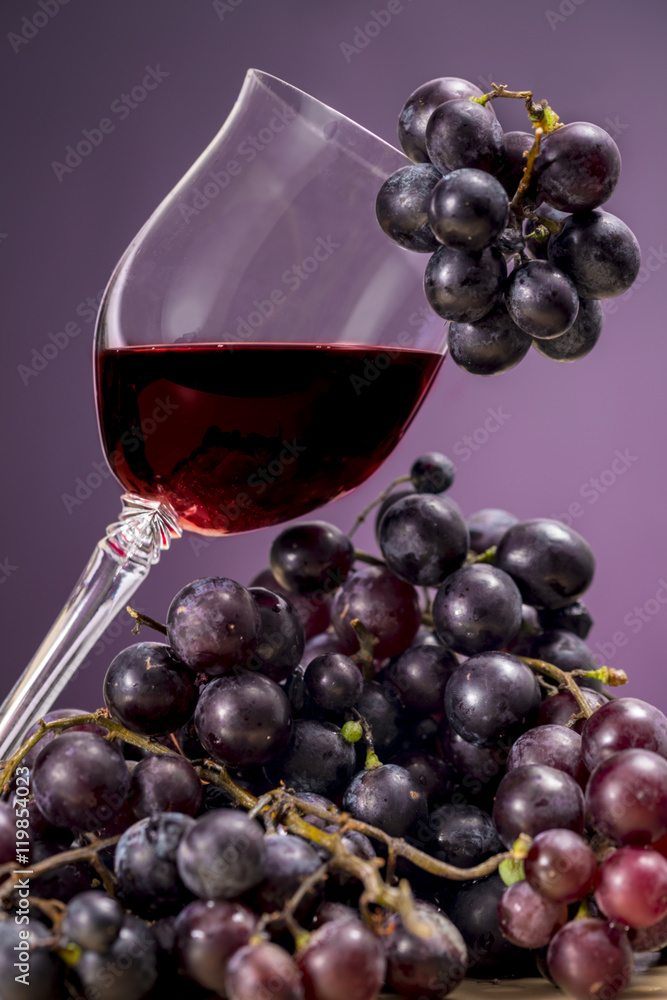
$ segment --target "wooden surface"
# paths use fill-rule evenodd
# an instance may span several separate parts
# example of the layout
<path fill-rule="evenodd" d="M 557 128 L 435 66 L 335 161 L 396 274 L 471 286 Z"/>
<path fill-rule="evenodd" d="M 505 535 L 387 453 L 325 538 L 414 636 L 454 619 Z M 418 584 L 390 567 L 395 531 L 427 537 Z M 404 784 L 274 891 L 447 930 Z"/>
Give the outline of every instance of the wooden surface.
<path fill-rule="evenodd" d="M 485 982 L 466 979 L 455 989 L 452 995 L 453 1000 L 557 1000 L 565 996 L 545 980 L 532 978 L 513 981 Z M 654 998 L 654 1000 L 667 1000 L 667 967 L 649 968 L 636 976 L 631 985 L 621 995 L 620 1000 L 642 1000 L 642 998 Z"/>

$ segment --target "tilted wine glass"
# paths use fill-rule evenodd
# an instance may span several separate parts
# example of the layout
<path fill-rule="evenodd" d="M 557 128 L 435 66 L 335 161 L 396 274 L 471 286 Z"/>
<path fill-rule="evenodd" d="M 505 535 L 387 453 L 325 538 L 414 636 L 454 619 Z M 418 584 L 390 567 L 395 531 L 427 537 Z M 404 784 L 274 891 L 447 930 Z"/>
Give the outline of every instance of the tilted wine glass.
<path fill-rule="evenodd" d="M 28 726 L 48 710 L 119 609 L 123 607 L 165 548 L 185 530 L 220 535 L 262 527 L 305 514 L 359 485 L 382 463 L 408 428 L 442 361 L 446 344 L 443 324 L 426 306 L 421 289 L 424 260 L 388 242 L 374 218 L 375 196 L 385 177 L 408 162 L 400 152 L 327 106 L 274 77 L 250 69 L 234 109 L 217 136 L 144 225 L 116 267 L 102 301 L 96 332 L 96 388 L 102 441 L 112 471 L 127 491 L 119 521 L 109 526 L 60 615 L 0 711 L 0 757 L 8 756 Z"/>

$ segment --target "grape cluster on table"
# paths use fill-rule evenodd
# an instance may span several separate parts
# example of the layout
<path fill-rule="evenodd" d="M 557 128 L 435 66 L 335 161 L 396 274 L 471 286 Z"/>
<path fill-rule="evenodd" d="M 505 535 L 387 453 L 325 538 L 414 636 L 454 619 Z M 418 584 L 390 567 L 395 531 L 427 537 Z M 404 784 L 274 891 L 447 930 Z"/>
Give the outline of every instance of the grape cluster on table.
<path fill-rule="evenodd" d="M 616 143 L 605 130 L 589 122 L 562 123 L 544 113 L 532 123 L 543 130 L 539 152 L 530 168 L 526 160 L 535 140 L 532 133 L 502 130 L 491 103 L 477 103 L 484 96 L 477 86 L 461 78 L 441 77 L 422 85 L 409 98 L 399 118 L 399 138 L 404 151 L 415 164 L 400 168 L 383 183 L 376 201 L 377 218 L 384 232 L 404 249 L 432 254 L 426 268 L 424 286 L 429 306 L 448 323 L 448 349 L 456 364 L 474 374 L 488 376 L 509 370 L 523 359 L 532 344 L 544 356 L 564 363 L 585 357 L 597 343 L 604 322 L 601 301 L 621 294 L 633 284 L 640 267 L 640 248 L 632 232 L 620 219 L 600 207 L 611 197 L 620 175 L 621 157 Z"/>
<path fill-rule="evenodd" d="M 455 473 L 447 458 L 434 452 L 416 459 L 408 482 L 385 495 L 375 517 L 380 558 L 356 551 L 350 537 L 324 521 L 295 524 L 276 536 L 268 567 L 247 588 L 223 576 L 194 581 L 177 593 L 166 615 L 166 642 L 140 641 L 115 656 L 104 679 L 106 715 L 56 709 L 46 723 L 85 714 L 79 724 L 44 734 L 18 765 L 0 805 L 0 998 L 131 1000 L 169 996 L 239 1000 L 373 1000 L 384 988 L 410 1000 L 448 996 L 465 975 L 489 979 L 541 973 L 576 999 L 614 1000 L 631 980 L 635 953 L 667 949 L 667 717 L 645 701 L 603 694 L 600 670 L 586 641 L 593 621 L 581 598 L 594 576 L 594 556 L 582 536 L 553 519 L 519 521 L 508 512 L 487 507 L 465 518 L 448 491 Z M 25 926 L 9 874 L 16 868 L 17 816 L 25 816 L 30 869 L 30 924 Z M 425 871 L 425 860 L 468 870 L 494 859 L 487 871 L 460 880 Z M 403 910 L 358 879 L 379 871 L 382 892 L 402 885 Z M 30 943 L 30 993 L 17 981 L 14 962 Z M 574 670 L 584 686 L 558 687 Z M 400 841 L 393 852 L 377 830 Z M 67 852 L 92 844 L 83 858 Z M 424 852 L 406 858 L 403 845 Z"/>

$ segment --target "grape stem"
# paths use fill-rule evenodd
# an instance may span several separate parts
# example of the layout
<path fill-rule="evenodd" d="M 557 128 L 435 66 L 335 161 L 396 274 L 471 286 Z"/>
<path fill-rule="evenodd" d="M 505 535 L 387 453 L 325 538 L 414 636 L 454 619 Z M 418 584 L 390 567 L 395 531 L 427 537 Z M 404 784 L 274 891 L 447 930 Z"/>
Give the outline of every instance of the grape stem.
<path fill-rule="evenodd" d="M 372 770 L 383 765 L 375 751 L 371 726 L 368 722 L 354 707 L 352 711 L 362 728 L 367 750 L 364 768 L 367 770 Z"/>
<path fill-rule="evenodd" d="M 359 650 L 351 657 L 361 668 L 365 680 L 371 680 L 374 675 L 374 663 L 375 647 L 379 640 L 369 631 L 360 619 L 353 619 L 350 624 L 356 635 L 359 643 Z"/>
<path fill-rule="evenodd" d="M 327 861 L 303 881 L 281 910 L 268 914 L 262 915 L 250 943 L 259 943 L 267 938 L 266 929 L 273 922 L 282 920 L 287 926 L 295 941 L 297 950 L 304 948 L 310 938 L 310 934 L 296 921 L 295 914 L 297 909 L 309 892 L 316 888 L 319 883 L 327 879 L 332 866 L 332 861 Z"/>
<path fill-rule="evenodd" d="M 127 613 L 135 620 L 135 624 L 132 630 L 132 634 L 136 635 L 140 633 L 141 626 L 149 627 L 167 636 L 167 627 L 154 619 L 137 611 L 128 605 L 126 608 Z"/>
<path fill-rule="evenodd" d="M 540 152 L 541 141 L 546 132 L 542 127 L 538 127 L 535 132 L 533 144 L 528 154 L 522 177 L 515 194 L 510 204 L 510 212 L 517 220 L 518 228 L 521 228 L 521 221 L 524 216 L 523 206 L 524 200 L 532 179 L 535 162 Z"/>
<path fill-rule="evenodd" d="M 518 658 L 536 673 L 545 675 L 558 682 L 559 687 L 567 689 L 574 697 L 584 718 L 588 719 L 595 711 L 581 691 L 572 674 L 561 670 L 554 665 L 542 660 L 522 656 Z"/>
<path fill-rule="evenodd" d="M 0 885 L 0 903 L 10 897 L 18 880 L 26 877 L 33 879 L 59 867 L 70 863 L 84 860 L 92 863 L 98 852 L 116 844 L 121 835 L 117 835 L 112 837 L 96 841 L 83 847 L 68 850 L 46 859 L 32 866 L 29 876 L 27 872 L 15 871 L 15 862 L 8 862 L 0 867 L 0 879 L 6 875 L 10 876 L 6 884 Z"/>
<path fill-rule="evenodd" d="M 410 481 L 410 475 L 404 475 L 394 480 L 380 493 L 378 497 L 365 508 L 357 517 L 350 532 L 347 534 L 350 539 L 373 509 L 381 504 L 389 495 L 396 486 Z"/>
<path fill-rule="evenodd" d="M 361 550 L 355 549 L 355 561 L 358 561 L 366 563 L 370 565 L 385 567 L 386 563 L 380 558 Z"/>

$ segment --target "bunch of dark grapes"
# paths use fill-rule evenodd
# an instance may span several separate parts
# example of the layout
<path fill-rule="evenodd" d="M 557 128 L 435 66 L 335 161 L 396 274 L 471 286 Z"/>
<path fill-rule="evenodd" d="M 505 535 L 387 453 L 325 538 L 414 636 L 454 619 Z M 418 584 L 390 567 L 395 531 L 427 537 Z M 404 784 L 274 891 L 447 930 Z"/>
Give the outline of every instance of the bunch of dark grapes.
<path fill-rule="evenodd" d="M 634 698 L 610 698 L 601 689 L 625 677 L 597 664 L 586 641 L 593 621 L 581 598 L 593 579 L 594 556 L 583 537 L 555 520 L 519 521 L 508 512 L 487 507 L 465 518 L 448 492 L 455 474 L 450 460 L 435 452 L 416 459 L 405 486 L 385 491 L 375 506 L 379 556 L 357 552 L 349 535 L 319 520 L 288 527 L 272 543 L 270 565 L 247 587 L 225 577 L 197 580 L 178 591 L 168 611 L 159 641 L 138 641 L 112 660 L 104 682 L 105 711 L 55 711 L 26 731 L 32 742 L 5 769 L 0 815 L 0 998 L 25 996 L 14 963 L 29 965 L 32 998 L 94 1000 L 222 996 L 232 1000 L 373 1000 L 386 988 L 409 1000 L 445 998 L 466 974 L 491 979 L 543 972 L 570 995 L 581 1000 L 614 1000 L 632 976 L 634 953 L 667 949 L 667 719 L 659 709 Z M 18 846 L 31 888 L 28 924 L 23 880 L 15 885 Z"/>
<path fill-rule="evenodd" d="M 448 323 L 449 352 L 457 365 L 474 374 L 488 376 L 509 370 L 521 361 L 532 344 L 542 355 L 560 362 L 574 361 L 590 353 L 602 332 L 603 312 L 600 300 L 618 296 L 632 286 L 640 267 L 640 248 L 632 232 L 619 218 L 603 210 L 619 179 L 621 160 L 617 145 L 606 131 L 591 122 L 562 123 L 546 102 L 535 103 L 530 92 L 511 92 L 494 84 L 486 96 L 471 82 L 448 76 L 425 83 L 410 96 L 400 116 L 398 131 L 401 146 L 414 164 L 400 168 L 385 181 L 377 197 L 376 214 L 383 231 L 402 248 L 431 255 L 423 282 L 430 307 Z M 490 101 L 500 97 L 524 98 L 534 132 L 503 132 Z"/>

